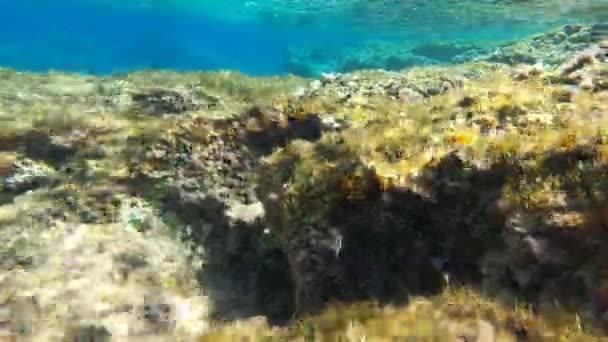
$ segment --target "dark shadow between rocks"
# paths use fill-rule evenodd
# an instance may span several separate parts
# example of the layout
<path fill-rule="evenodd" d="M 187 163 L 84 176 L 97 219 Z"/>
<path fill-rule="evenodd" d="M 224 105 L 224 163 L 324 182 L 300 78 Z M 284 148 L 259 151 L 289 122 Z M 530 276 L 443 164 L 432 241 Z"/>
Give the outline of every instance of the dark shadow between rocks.
<path fill-rule="evenodd" d="M 92 325 L 87 325 L 83 326 L 73 327 L 67 330 L 65 337 L 64 335 L 63 341 L 68 342 L 87 342 L 91 341 L 98 342 L 106 342 L 112 340 L 110 332 L 105 329 L 104 327 Z"/>
<path fill-rule="evenodd" d="M 16 196 L 16 194 L 3 192 L 0 192 L 0 206 L 8 204 L 13 203 L 14 199 Z"/>
<path fill-rule="evenodd" d="M 499 165 L 489 170 L 466 170 L 463 162 L 455 155 L 449 155 L 434 166 L 423 171 L 431 177 L 428 189 L 430 196 L 426 197 L 405 187 L 393 186 L 382 188 L 375 170 L 367 169 L 368 184 L 373 190 L 365 195 L 364 200 L 353 201 L 345 198 L 338 200 L 330 211 L 329 221 L 343 233 L 342 250 L 339 258 L 351 285 L 357 289 L 356 300 L 375 299 L 385 303 L 404 304 L 410 295 L 429 295 L 439 293 L 445 284 L 442 273 L 450 274 L 450 283 L 476 286 L 481 284 L 480 260 L 500 234 L 500 214 L 488 213 L 495 199 L 500 197 L 500 188 L 507 172 L 506 166 Z"/>
<path fill-rule="evenodd" d="M 75 147 L 68 144 L 53 143 L 51 134 L 47 130 L 38 129 L 36 130 L 32 130 L 28 132 L 23 136 L 22 141 L 25 155 L 30 158 L 37 160 L 42 160 L 48 162 L 53 165 L 56 166 L 64 162 L 76 154 L 77 150 Z"/>
<path fill-rule="evenodd" d="M 579 145 L 567 150 L 557 151 L 550 151 L 541 156 L 537 166 L 524 169 L 522 176 L 514 186 L 516 190 L 523 191 L 532 184 L 537 183 L 541 184 L 559 181 L 548 195 L 555 198 L 545 205 L 520 210 L 519 215 L 510 219 L 505 225 L 511 232 L 507 246 L 511 259 L 508 264 L 509 270 L 513 275 L 517 289 L 524 299 L 533 304 L 537 308 L 549 299 L 558 301 L 564 309 L 582 313 L 586 319 L 594 319 L 608 311 L 608 299 L 600 290 L 605 285 L 608 266 L 608 252 L 604 246 L 608 246 L 608 203 L 607 199 L 608 183 L 605 177 L 608 167 L 601 159 L 597 149 L 590 145 Z M 608 332 L 608 321 L 604 321 L 604 329 Z"/>
<path fill-rule="evenodd" d="M 375 171 L 360 164 L 357 157 L 338 145 L 332 146 L 318 143 L 315 147 L 321 160 L 326 158 L 338 164 L 334 170 L 320 175 L 310 175 L 310 189 L 299 193 L 288 190 L 294 181 L 290 176 L 295 164 L 302 162 L 299 156 L 287 156 L 265 172 L 276 175 L 286 173 L 287 178 L 284 184 L 272 184 L 271 177 L 262 175 L 258 196 L 265 205 L 268 223 L 280 238 L 288 257 L 294 285 L 295 306 L 298 314 L 318 313 L 330 301 L 350 302 L 372 299 L 387 303 L 404 304 L 411 295 L 425 295 L 438 293 L 443 286 L 441 270 L 433 265 L 434 248 L 431 242 L 436 243 L 436 230 L 432 226 L 431 212 L 436 204 L 408 190 L 395 188 L 382 189 Z"/>
<path fill-rule="evenodd" d="M 309 114 L 302 118 L 296 119 L 292 117 L 287 117 L 282 123 L 278 118 L 274 119 L 268 119 L 259 107 L 253 107 L 247 112 L 246 117 L 248 122 L 247 126 L 256 126 L 254 127 L 246 127 L 241 138 L 243 143 L 248 146 L 250 150 L 261 156 L 271 153 L 274 148 L 281 147 L 296 139 L 301 139 L 309 141 L 315 141 L 320 138 L 325 129 L 318 115 Z"/>
<path fill-rule="evenodd" d="M 194 195 L 187 198 L 186 194 L 173 191 L 165 200 L 165 210 L 177 214 L 179 218 L 192 227 L 192 232 L 188 238 L 198 246 L 202 246 L 205 251 L 206 264 L 199 278 L 213 304 L 214 316 L 221 320 L 233 320 L 262 315 L 268 317 L 270 324 L 282 324 L 290 317 L 293 310 L 291 303 L 292 289 L 285 255 L 283 251 L 270 245 L 264 241 L 264 225 L 260 222 L 233 222 L 225 213 L 229 210 L 225 204 L 214 198 Z"/>
<path fill-rule="evenodd" d="M 193 250 L 201 249 L 205 265 L 199 275 L 199 281 L 212 303 L 212 314 L 217 320 L 229 321 L 258 316 L 266 316 L 271 324 L 282 324 L 291 318 L 293 312 L 292 289 L 290 274 L 285 251 L 275 244 L 272 235 L 264 233 L 266 226 L 264 220 L 250 211 L 255 210 L 257 200 L 250 187 L 256 186 L 250 176 L 257 162 L 242 140 L 244 130 L 241 122 L 228 120 L 208 122 L 214 133 L 203 144 L 193 147 L 193 143 L 167 137 L 164 144 L 177 140 L 179 145 L 166 145 L 162 151 L 165 158 L 158 166 L 172 175 L 168 180 L 160 181 L 145 175 L 134 178 L 130 188 L 155 202 L 160 200 L 163 212 L 177 218 L 179 224 L 174 226 L 184 228 L 180 235 L 193 244 Z M 283 141 L 275 136 L 267 136 L 270 149 Z M 155 184 L 160 184 L 162 191 L 151 191 Z M 283 137 L 290 137 L 288 131 L 281 130 Z M 140 165 L 146 161 L 135 158 Z M 146 155 L 146 150 L 137 153 Z"/>
<path fill-rule="evenodd" d="M 508 180 L 522 179 L 526 172 L 517 160 L 497 160 L 488 168 L 482 169 L 461 159 L 455 151 L 422 170 L 421 192 L 398 186 L 383 186 L 375 170 L 360 165 L 357 158 L 338 145 L 329 145 L 318 142 L 315 147 L 317 158 L 314 163 L 334 162 L 335 167 L 331 171 L 308 175 L 293 171 L 305 157 L 290 153 L 265 172 L 275 175 L 284 173 L 285 177 L 277 176 L 281 184 L 261 183 L 259 195 L 271 216 L 266 217 L 281 239 L 289 260 L 293 281 L 297 314 L 317 313 L 332 301 L 348 302 L 373 299 L 382 303 L 405 304 L 411 295 L 428 295 L 438 293 L 444 285 L 442 274 L 447 274 L 451 285 L 473 287 L 488 295 L 498 295 L 493 290 L 505 291 L 537 308 L 539 301 L 552 299 L 571 307 L 573 302 L 583 303 L 594 296 L 594 286 L 578 283 L 585 277 L 586 259 L 598 261 L 598 249 L 607 238 L 596 234 L 568 233 L 554 226 L 548 231 L 522 232 L 521 227 L 513 229 L 513 219 L 523 210 L 505 205 L 503 191 Z M 487 264 L 487 256 L 498 253 L 502 258 L 493 268 Z M 552 151 L 544 156 L 545 163 L 565 158 Z M 294 182 L 294 174 L 311 180 L 303 183 Z M 584 294 L 573 300 L 572 289 Z M 288 190 L 291 186 L 305 187 L 299 192 Z M 568 171 L 561 162 L 557 162 L 564 173 Z M 522 278 L 524 272 L 532 276 L 531 280 Z M 494 288 L 486 285 L 495 279 Z"/>
<path fill-rule="evenodd" d="M 203 159 L 183 160 L 183 154 L 176 153 L 182 165 L 178 173 L 185 173 L 167 184 L 162 199 L 162 212 L 174 214 L 191 232 L 182 232 L 186 238 L 204 250 L 205 267 L 199 275 L 201 284 L 212 302 L 214 316 L 220 320 L 234 320 L 263 315 L 267 317 L 271 324 L 284 324 L 294 315 L 293 288 L 286 253 L 272 233 L 266 231 L 267 223 L 263 218 L 238 220 L 228 215 L 234 206 L 255 205 L 255 199 L 248 196 L 244 199 L 236 200 L 213 192 L 207 186 L 211 183 L 236 190 L 248 179 L 246 174 L 258 162 L 254 160 L 295 139 L 305 139 L 313 141 L 320 137 L 323 129 L 319 117 L 311 114 L 300 120 L 290 119 L 283 123 L 267 120 L 259 108 L 253 108 L 245 115 L 264 124 L 263 131 L 247 130 L 242 121 L 220 120 L 210 123 L 219 134 L 205 143 Z M 148 193 L 154 182 L 146 177 L 133 179 L 131 187 L 143 194 Z M 176 146 L 176 151 L 183 149 Z"/>

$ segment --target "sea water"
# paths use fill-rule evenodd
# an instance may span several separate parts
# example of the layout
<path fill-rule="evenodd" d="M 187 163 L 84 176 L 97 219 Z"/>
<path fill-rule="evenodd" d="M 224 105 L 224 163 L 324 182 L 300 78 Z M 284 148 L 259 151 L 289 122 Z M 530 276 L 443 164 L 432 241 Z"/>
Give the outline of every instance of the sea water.
<path fill-rule="evenodd" d="M 434 1 L 362 0 L 256 0 L 55 0 L 1 0 L 0 5 L 0 66 L 29 71 L 59 70 L 95 74 L 106 74 L 146 69 L 201 70 L 229 69 L 252 75 L 300 74 L 307 76 L 333 71 L 331 63 L 317 67 L 303 68 L 294 67 L 290 61 L 294 53 L 311 50 L 328 51 L 339 57 L 341 49 L 351 51 L 368 46 L 369 42 L 379 42 L 401 47 L 410 47 L 436 40 L 449 41 L 463 41 L 490 46 L 517 39 L 568 22 L 597 21 L 590 6 L 600 6 L 605 0 L 553 1 L 551 6 L 540 6 L 538 1 L 518 12 L 507 8 L 501 0 Z"/>

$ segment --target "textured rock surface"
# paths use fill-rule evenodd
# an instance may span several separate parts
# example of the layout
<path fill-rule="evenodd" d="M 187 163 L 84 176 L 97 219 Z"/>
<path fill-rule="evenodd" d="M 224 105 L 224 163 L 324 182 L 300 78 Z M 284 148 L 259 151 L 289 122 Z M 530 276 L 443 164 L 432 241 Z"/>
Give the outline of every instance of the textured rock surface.
<path fill-rule="evenodd" d="M 507 64 L 514 66 L 519 64 L 542 65 L 549 67 L 555 67 L 567 61 L 573 55 L 587 48 L 594 40 L 591 27 L 578 25 L 567 25 L 549 33 L 537 34 L 526 39 L 512 42 L 496 47 L 482 47 L 466 42 L 439 42 L 410 46 L 397 43 L 391 43 L 369 42 L 351 49 L 342 49 L 334 51 L 330 48 L 293 49 L 286 53 L 286 66 L 290 72 L 310 77 L 318 77 L 325 72 L 335 72 L 344 73 L 360 70 L 369 70 L 382 69 L 392 71 L 398 71 L 418 66 L 446 64 L 456 64 L 474 61 L 484 61 Z"/>
<path fill-rule="evenodd" d="M 483 57 L 484 60 L 512 65 L 516 65 L 521 63 L 528 64 L 539 64 L 552 67 L 556 67 L 567 60 L 573 55 L 587 48 L 591 42 L 591 31 L 590 27 L 575 25 L 567 25 L 562 28 L 552 32 L 533 36 L 528 39 L 503 46 L 497 49 L 487 57 Z"/>
<path fill-rule="evenodd" d="M 488 52 L 486 48 L 464 43 L 452 42 L 445 42 L 429 43 L 416 46 L 410 46 L 405 44 L 380 42 L 368 42 L 354 48 L 334 50 L 324 47 L 305 49 L 292 49 L 287 52 L 285 64 L 289 72 L 309 77 L 318 77 L 325 72 L 335 72 L 346 73 L 361 70 L 371 70 L 382 69 L 392 71 L 398 71 L 418 66 L 461 63 L 469 61 Z"/>
<path fill-rule="evenodd" d="M 29 159 L 24 159 L 22 160 L 16 160 L 12 166 L 12 168 L 4 180 L 4 189 L 9 191 L 20 192 L 37 188 L 51 185 L 56 174 L 56 171 L 44 163 L 39 163 Z"/>
<path fill-rule="evenodd" d="M 406 319 L 436 338 L 444 332 L 466 339 L 491 339 L 492 334 L 549 338 L 540 321 L 559 311 L 552 336 L 600 332 L 608 308 L 605 291 L 606 199 L 606 69 L 599 53 L 577 55 L 587 36 L 585 27 L 572 26 L 529 40 L 535 47 L 524 54 L 547 65 L 522 66 L 517 46 L 502 49 L 503 64 L 480 62 L 450 67 L 421 67 L 402 72 L 374 71 L 326 74 L 308 84 L 298 79 L 252 79 L 228 73 L 206 74 L 139 73 L 102 79 L 51 74 L 44 80 L 3 70 L 1 105 L 19 121 L 0 132 L 5 144 L 0 159 L 0 264 L 5 271 L 1 304 L 35 297 L 37 310 L 53 320 L 38 326 L 50 335 L 198 334 L 211 329 L 213 318 L 226 321 L 265 315 L 269 323 L 284 322 L 294 314 L 317 312 L 334 300 L 361 303 L 371 299 L 403 308 L 384 311 L 388 328 L 403 329 Z M 312 318 L 320 332 L 332 331 L 331 324 L 352 336 L 366 336 L 365 323 L 319 322 Z M 466 287 L 481 288 L 493 301 L 458 290 Z M 418 298 L 411 306 L 402 306 L 419 295 L 432 295 L 427 310 Z M 430 55 L 444 49 L 456 47 L 428 46 L 417 52 Z M 356 317 L 379 317 L 379 311 L 367 308 Z M 255 331 L 267 329 L 262 319 L 249 322 Z M 4 307 L 0 306 L 0 332 L 7 328 Z M 511 297 L 529 306 L 516 308 Z M 440 329 L 430 325 L 430 321 L 443 322 Z M 240 322 L 231 327 L 237 330 L 248 323 Z"/>

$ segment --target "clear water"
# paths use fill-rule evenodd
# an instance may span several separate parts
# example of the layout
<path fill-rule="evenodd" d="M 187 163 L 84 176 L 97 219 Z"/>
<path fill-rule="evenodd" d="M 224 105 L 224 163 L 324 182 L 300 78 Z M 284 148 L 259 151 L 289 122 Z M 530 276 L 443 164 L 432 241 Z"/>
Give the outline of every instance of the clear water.
<path fill-rule="evenodd" d="M 230 69 L 253 75 L 304 73 L 288 65 L 288 51 L 300 51 L 311 48 L 335 51 L 363 47 L 368 41 L 380 41 L 407 47 L 434 40 L 464 40 L 490 46 L 505 41 L 512 40 L 568 22 L 596 21 L 606 17 L 605 0 L 566 0 L 525 3 L 521 1 L 514 7 L 502 0 L 451 1 L 393 0 L 263 0 L 257 1 L 235 0 L 22 0 L 2 0 L 0 7 L 0 65 L 21 70 L 42 71 L 53 69 L 99 74 L 147 69 L 203 70 Z M 330 71 L 326 66 L 319 71 Z"/>

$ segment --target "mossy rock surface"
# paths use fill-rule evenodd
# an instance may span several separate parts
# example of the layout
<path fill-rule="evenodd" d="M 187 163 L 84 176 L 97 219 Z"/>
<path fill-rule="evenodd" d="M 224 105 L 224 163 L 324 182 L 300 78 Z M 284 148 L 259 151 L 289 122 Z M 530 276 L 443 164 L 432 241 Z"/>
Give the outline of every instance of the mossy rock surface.
<path fill-rule="evenodd" d="M 400 330 L 405 336 L 478 336 L 484 328 L 508 339 L 559 336 L 575 337 L 605 334 L 606 234 L 606 138 L 608 103 L 605 65 L 593 49 L 591 58 L 577 53 L 587 44 L 588 27 L 571 26 L 501 48 L 499 63 L 479 61 L 450 66 L 416 67 L 403 72 L 369 71 L 326 75 L 315 81 L 292 77 L 252 78 L 233 73 L 191 73 L 143 72 L 100 78 L 60 74 L 22 74 L 3 69 L 1 111 L 15 119 L 0 134 L 0 178 L 3 184 L 28 174 L 21 164 L 53 173 L 52 182 L 29 182 L 26 192 L 0 189 L 0 252 L 6 277 L 7 298 L 36 297 L 44 317 L 57 317 L 38 324 L 41 339 L 82 334 L 127 334 L 119 323 L 127 320 L 136 333 L 152 332 L 219 339 L 248 333 L 295 340 L 311 333 L 330 338 L 374 336 L 374 326 Z M 174 327 L 164 315 L 167 303 L 186 310 L 167 310 L 177 316 Z M 520 58 L 546 61 L 545 66 L 519 66 Z M 69 303 L 71 317 L 54 303 Z M 273 323 L 292 323 L 285 329 L 270 329 Z M 424 53 L 459 47 L 434 46 Z M 241 319 L 264 315 L 269 322 Z"/>

